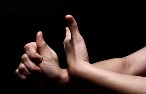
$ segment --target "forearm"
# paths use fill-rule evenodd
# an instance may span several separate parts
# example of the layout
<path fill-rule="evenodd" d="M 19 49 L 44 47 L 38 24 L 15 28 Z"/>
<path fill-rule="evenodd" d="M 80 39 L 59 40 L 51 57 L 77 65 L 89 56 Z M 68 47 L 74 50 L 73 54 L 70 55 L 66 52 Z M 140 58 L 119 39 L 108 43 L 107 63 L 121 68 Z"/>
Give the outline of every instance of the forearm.
<path fill-rule="evenodd" d="M 93 66 L 95 66 L 95 67 L 110 71 L 119 73 L 126 74 L 141 76 L 146 76 L 146 53 L 145 53 L 146 51 L 146 47 L 143 47 L 143 48 L 129 55 L 122 58 L 115 58 L 107 60 L 101 61 L 94 63 L 93 62 Z"/>
<path fill-rule="evenodd" d="M 132 72 L 134 71 L 130 70 L 131 65 L 130 67 L 129 61 L 128 63 L 127 60 L 124 58 L 112 58 L 114 59 L 110 59 L 97 62 L 93 63 L 92 65 L 96 67 L 97 68 L 98 68 L 110 71 L 119 73 L 124 74 L 130 74 L 130 75 L 134 73 Z"/>
<path fill-rule="evenodd" d="M 90 65 L 88 66 L 84 66 L 84 68 L 77 69 L 75 75 L 79 78 L 84 79 L 92 83 L 103 87 L 108 88 L 117 92 L 127 94 L 127 93 L 130 94 L 145 94 L 146 92 L 146 88 L 145 90 L 146 84 L 146 78 L 138 76 L 127 75 L 113 72 L 104 70 L 97 68 L 93 67 L 95 66 Z"/>
<path fill-rule="evenodd" d="M 84 93 L 88 93 L 86 92 L 90 93 L 93 92 L 91 88 L 85 86 L 78 81 L 79 80 L 74 79 L 74 77 L 70 76 L 68 70 L 69 69 L 62 69 L 61 72 L 61 77 L 60 75 L 61 79 L 57 84 L 59 85 L 56 85 L 60 87 L 58 88 L 63 88 L 64 89 L 65 88 L 67 90 L 76 92 L 80 93 L 78 92 Z"/>

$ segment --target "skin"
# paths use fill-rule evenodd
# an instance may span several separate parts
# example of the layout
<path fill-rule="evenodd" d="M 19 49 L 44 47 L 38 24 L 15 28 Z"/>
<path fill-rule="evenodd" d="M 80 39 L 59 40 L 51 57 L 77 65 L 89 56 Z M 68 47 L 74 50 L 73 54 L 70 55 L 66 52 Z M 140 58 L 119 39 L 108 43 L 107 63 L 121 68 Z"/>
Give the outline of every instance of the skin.
<path fill-rule="evenodd" d="M 55 84 L 60 83 L 65 83 L 63 82 L 67 78 L 63 78 L 68 76 L 65 75 L 68 75 L 66 71 L 68 70 L 66 69 L 61 69 L 59 66 L 58 56 L 57 55 L 45 42 L 42 35 L 42 32 L 38 32 L 36 38 L 36 42 L 27 43 L 24 47 L 26 53 L 22 55 L 21 60 L 22 60 L 19 66 L 16 70 L 15 72 L 18 77 L 24 80 L 28 78 L 28 77 L 32 75 L 31 72 L 36 72 L 41 73 L 50 80 L 54 82 Z M 62 82 L 62 78 L 63 80 Z"/>
<path fill-rule="evenodd" d="M 32 42 L 27 44 L 24 46 L 26 54 L 22 55 L 21 61 L 22 61 L 18 67 L 15 72 L 18 77 L 22 79 L 26 79 L 33 75 L 34 70 L 36 72 L 43 74 L 47 79 L 52 81 L 56 84 L 61 85 L 66 84 L 70 84 L 72 81 L 74 77 L 83 80 L 85 80 L 93 84 L 111 89 L 120 93 L 141 94 L 146 93 L 145 87 L 146 85 L 146 78 L 144 77 L 146 73 L 146 57 L 145 59 L 146 53 L 146 47 L 143 48 L 129 55 L 122 58 L 115 58 L 97 62 L 92 64 L 89 63 L 89 59 L 85 42 L 82 36 L 80 35 L 77 24 L 74 18 L 70 15 L 66 15 L 65 18 L 68 24 L 68 27 L 66 27 L 66 35 L 64 41 L 64 45 L 68 67 L 66 69 L 62 69 L 59 67 L 59 63 L 57 55 L 54 50 L 51 49 L 45 42 L 43 38 L 42 32 L 38 32 L 36 36 L 36 42 Z"/>

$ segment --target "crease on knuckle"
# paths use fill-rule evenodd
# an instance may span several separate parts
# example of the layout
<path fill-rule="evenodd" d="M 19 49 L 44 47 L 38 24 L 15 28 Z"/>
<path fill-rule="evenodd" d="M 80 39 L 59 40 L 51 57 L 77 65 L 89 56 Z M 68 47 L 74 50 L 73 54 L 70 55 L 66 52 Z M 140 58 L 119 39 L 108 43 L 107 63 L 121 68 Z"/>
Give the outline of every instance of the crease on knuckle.
<path fill-rule="evenodd" d="M 27 54 L 23 54 L 21 58 L 21 60 L 26 60 L 27 58 Z"/>

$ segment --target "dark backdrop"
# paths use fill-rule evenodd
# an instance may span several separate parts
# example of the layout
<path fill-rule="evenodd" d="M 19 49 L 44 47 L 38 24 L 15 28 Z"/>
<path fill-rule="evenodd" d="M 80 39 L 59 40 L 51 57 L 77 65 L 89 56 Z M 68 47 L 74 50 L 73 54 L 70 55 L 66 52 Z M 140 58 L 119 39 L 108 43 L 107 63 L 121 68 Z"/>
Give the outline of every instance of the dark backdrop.
<path fill-rule="evenodd" d="M 146 45 L 145 30 L 146 32 L 145 25 L 145 9 L 142 2 L 101 2 L 93 0 L 85 0 L 87 1 L 81 0 L 0 0 L 0 31 L 1 35 L 0 39 L 1 39 L 0 45 L 1 51 L 1 63 L 0 67 L 1 71 L 1 86 L 4 87 L 4 92 L 21 93 L 19 92 L 25 93 L 30 92 L 37 93 L 36 87 L 29 83 L 25 83 L 17 78 L 14 73 L 15 70 L 18 66 L 20 62 L 20 58 L 24 51 L 23 47 L 26 43 L 30 42 L 35 41 L 35 36 L 38 31 L 41 30 L 48 45 L 56 51 L 59 57 L 61 67 L 65 67 L 66 65 L 65 61 L 65 57 L 63 45 L 63 41 L 65 32 L 65 26 L 66 26 L 64 18 L 65 14 L 72 14 L 78 22 L 79 29 L 86 42 L 91 63 L 98 61 L 115 57 L 122 57 L 134 52 Z"/>

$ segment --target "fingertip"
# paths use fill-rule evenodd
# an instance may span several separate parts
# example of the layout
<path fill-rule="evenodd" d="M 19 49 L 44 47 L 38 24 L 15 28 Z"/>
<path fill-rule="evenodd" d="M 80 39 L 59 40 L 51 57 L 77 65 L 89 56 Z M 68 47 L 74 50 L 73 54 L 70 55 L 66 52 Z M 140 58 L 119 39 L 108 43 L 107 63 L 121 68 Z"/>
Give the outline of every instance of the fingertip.
<path fill-rule="evenodd" d="M 72 18 L 73 16 L 69 14 L 68 14 L 64 17 L 67 18 Z"/>
<path fill-rule="evenodd" d="M 66 32 L 70 30 L 69 29 L 68 27 L 65 27 L 65 30 Z"/>
<path fill-rule="evenodd" d="M 37 33 L 37 37 L 43 36 L 42 35 L 42 31 L 38 31 Z"/>
<path fill-rule="evenodd" d="M 73 16 L 68 14 L 68 15 L 65 16 L 65 18 L 67 21 L 67 22 L 71 23 L 75 21 L 73 17 Z"/>
<path fill-rule="evenodd" d="M 38 31 L 37 35 L 36 36 L 36 42 L 37 46 L 40 46 L 38 45 L 44 41 L 44 40 L 43 36 L 42 31 Z"/>
<path fill-rule="evenodd" d="M 15 71 L 15 75 L 18 75 L 19 71 L 17 68 Z"/>
<path fill-rule="evenodd" d="M 68 27 L 65 28 L 66 33 L 66 37 L 71 37 L 71 35 L 70 31 Z"/>
<path fill-rule="evenodd" d="M 68 14 L 68 15 L 65 16 L 66 22 L 67 22 L 67 26 L 70 30 L 72 32 L 76 30 L 78 30 L 77 22 L 76 21 L 73 16 Z"/>

